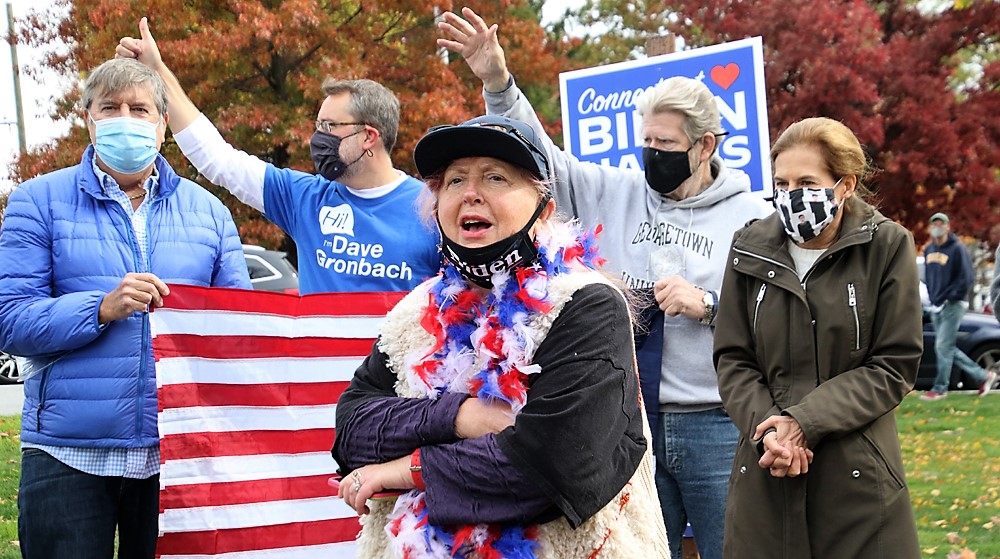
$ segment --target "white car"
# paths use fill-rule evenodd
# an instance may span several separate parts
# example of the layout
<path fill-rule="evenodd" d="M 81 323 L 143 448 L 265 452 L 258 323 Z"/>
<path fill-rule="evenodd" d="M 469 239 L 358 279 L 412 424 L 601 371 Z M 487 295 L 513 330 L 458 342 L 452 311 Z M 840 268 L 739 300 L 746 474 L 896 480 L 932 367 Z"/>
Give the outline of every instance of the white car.
<path fill-rule="evenodd" d="M 15 358 L 7 353 L 0 352 L 0 384 L 14 384 L 22 382 L 20 377 L 18 364 Z"/>

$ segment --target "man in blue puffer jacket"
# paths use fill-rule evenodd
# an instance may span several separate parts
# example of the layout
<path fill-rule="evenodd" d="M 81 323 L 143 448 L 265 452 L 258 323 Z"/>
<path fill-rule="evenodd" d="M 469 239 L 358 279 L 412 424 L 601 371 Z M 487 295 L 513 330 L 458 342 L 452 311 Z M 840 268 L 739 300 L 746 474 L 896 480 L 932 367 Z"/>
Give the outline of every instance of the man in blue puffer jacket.
<path fill-rule="evenodd" d="M 19 539 L 25 559 L 111 558 L 118 529 L 120 558 L 154 558 L 157 534 L 159 453 L 156 383 L 147 309 L 161 305 L 170 283 L 251 288 L 238 234 L 228 208 L 195 183 L 178 177 L 158 151 L 165 136 L 167 101 L 164 85 L 157 75 L 135 60 L 115 59 L 93 70 L 84 85 L 82 104 L 92 142 L 80 164 L 29 180 L 12 192 L 0 236 L 0 350 L 28 358 L 22 419 L 22 467 L 19 494 Z"/>

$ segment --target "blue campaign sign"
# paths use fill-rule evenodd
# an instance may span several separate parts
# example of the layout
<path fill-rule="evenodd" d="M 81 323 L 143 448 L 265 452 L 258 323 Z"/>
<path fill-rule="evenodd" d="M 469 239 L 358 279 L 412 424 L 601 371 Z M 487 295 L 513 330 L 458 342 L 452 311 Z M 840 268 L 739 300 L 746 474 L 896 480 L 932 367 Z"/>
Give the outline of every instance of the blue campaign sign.
<path fill-rule="evenodd" d="M 685 76 L 703 81 L 715 96 L 724 129 L 730 133 L 722 139 L 719 154 L 729 167 L 742 170 L 750 176 L 753 191 L 772 197 L 772 186 L 761 37 L 754 37 L 733 42 L 560 74 L 560 81 L 565 148 L 579 159 L 624 168 L 641 169 L 642 120 L 635 109 L 635 99 L 661 81 L 674 76 Z"/>

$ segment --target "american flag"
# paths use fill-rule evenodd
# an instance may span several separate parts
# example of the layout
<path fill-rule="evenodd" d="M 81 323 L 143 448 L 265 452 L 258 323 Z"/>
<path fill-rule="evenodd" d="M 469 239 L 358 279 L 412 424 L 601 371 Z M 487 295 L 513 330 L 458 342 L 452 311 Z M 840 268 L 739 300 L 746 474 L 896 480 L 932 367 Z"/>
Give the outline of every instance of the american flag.
<path fill-rule="evenodd" d="M 385 313 L 402 298 L 403 293 L 349 293 L 297 296 L 268 292 L 172 285 L 163 307 L 150 314 L 156 360 L 161 451 L 159 542 L 156 555 L 162 559 L 201 558 L 305 559 L 354 557 L 354 539 L 359 530 L 357 515 L 334 495 L 326 480 L 337 470 L 329 451 L 333 441 L 336 401 L 372 346 Z"/>

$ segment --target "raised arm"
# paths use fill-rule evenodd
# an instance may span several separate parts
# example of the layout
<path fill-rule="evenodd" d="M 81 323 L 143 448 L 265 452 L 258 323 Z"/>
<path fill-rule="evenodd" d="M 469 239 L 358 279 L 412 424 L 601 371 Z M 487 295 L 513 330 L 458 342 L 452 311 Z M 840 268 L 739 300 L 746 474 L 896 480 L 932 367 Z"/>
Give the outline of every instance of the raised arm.
<path fill-rule="evenodd" d="M 473 73 L 482 80 L 486 114 L 497 114 L 522 121 L 530 125 L 542 140 L 556 180 L 552 187 L 559 208 L 564 212 L 581 219 L 586 226 L 591 227 L 602 221 L 601 203 L 607 191 L 619 198 L 624 189 L 631 189 L 630 195 L 645 196 L 645 179 L 642 171 L 629 171 L 579 160 L 551 140 L 530 103 L 517 86 L 506 64 L 504 52 L 498 41 L 496 24 L 490 26 L 470 8 L 462 8 L 462 17 L 447 11 L 438 25 L 446 37 L 437 40 L 437 44 L 463 56 Z"/>
<path fill-rule="evenodd" d="M 186 94 L 176 77 L 163 61 L 159 50 L 148 26 L 147 18 L 143 17 L 139 23 L 140 38 L 124 37 L 116 48 L 116 56 L 136 59 L 155 71 L 165 83 L 168 99 L 168 123 L 181 150 L 202 175 L 214 184 L 224 187 L 243 202 L 260 211 L 264 211 L 263 192 L 266 163 L 258 158 L 235 148 L 226 141 L 208 119 L 204 117 Z"/>
<path fill-rule="evenodd" d="M 498 24 L 487 27 L 485 21 L 469 8 L 462 8 L 464 19 L 451 12 L 445 12 L 438 26 L 447 37 L 436 40 L 438 45 L 454 52 L 461 54 L 474 74 L 483 81 L 486 91 L 499 92 L 507 88 L 510 78 L 510 74 L 507 68 L 504 53 L 497 39 Z"/>
<path fill-rule="evenodd" d="M 116 56 L 124 58 L 134 58 L 156 72 L 165 83 L 168 97 L 169 124 L 172 132 L 176 134 L 187 128 L 200 114 L 199 110 L 188 97 L 173 73 L 164 63 L 155 41 L 148 27 L 147 17 L 142 17 L 139 23 L 140 38 L 124 37 L 116 48 Z"/>

